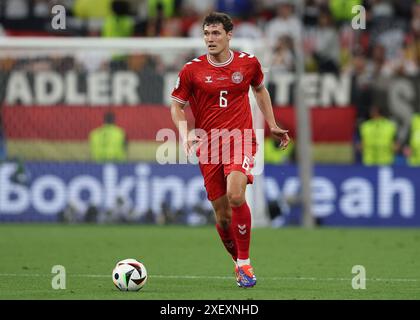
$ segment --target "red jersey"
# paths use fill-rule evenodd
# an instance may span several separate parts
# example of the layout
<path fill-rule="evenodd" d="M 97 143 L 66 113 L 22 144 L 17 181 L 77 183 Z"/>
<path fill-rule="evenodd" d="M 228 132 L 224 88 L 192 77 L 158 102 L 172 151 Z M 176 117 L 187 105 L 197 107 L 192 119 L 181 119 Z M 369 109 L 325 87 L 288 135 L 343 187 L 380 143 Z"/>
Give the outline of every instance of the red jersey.
<path fill-rule="evenodd" d="M 242 131 L 245 129 L 252 129 L 252 115 L 248 96 L 250 85 L 257 88 L 263 84 L 263 74 L 260 63 L 256 57 L 247 53 L 230 51 L 230 58 L 224 63 L 216 63 L 211 61 L 209 55 L 203 55 L 187 63 L 180 72 L 174 89 L 171 96 L 174 100 L 184 104 L 189 102 L 195 119 L 195 126 L 206 131 L 210 134 L 211 129 L 226 129 L 231 130 L 238 129 Z"/>
<path fill-rule="evenodd" d="M 211 61 L 208 55 L 201 56 L 187 63 L 181 71 L 171 96 L 174 100 L 184 104 L 189 102 L 195 119 L 195 127 L 204 130 L 209 137 L 209 144 L 202 143 L 197 152 L 200 168 L 202 173 L 209 200 L 213 201 L 226 193 L 226 177 L 233 171 L 240 171 L 247 175 L 249 184 L 254 180 L 250 171 L 253 165 L 253 159 L 256 149 L 256 141 L 253 129 L 251 109 L 248 96 L 250 86 L 257 87 L 263 85 L 263 75 L 259 61 L 252 55 L 246 53 L 230 51 L 230 57 L 226 62 L 218 64 Z M 235 131 L 241 134 L 241 139 L 230 138 L 225 142 L 212 134 L 212 130 L 220 130 Z M 242 148 L 237 148 L 240 142 Z"/>

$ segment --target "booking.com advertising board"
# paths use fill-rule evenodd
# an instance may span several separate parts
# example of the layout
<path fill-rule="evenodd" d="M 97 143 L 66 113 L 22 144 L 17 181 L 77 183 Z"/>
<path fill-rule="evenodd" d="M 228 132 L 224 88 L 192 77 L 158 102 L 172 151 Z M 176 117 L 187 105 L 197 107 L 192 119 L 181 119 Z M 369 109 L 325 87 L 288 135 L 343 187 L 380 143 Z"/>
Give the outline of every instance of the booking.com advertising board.
<path fill-rule="evenodd" d="M 112 208 L 118 195 L 128 200 L 128 205 L 140 216 L 149 210 L 159 212 L 163 201 L 168 201 L 174 209 L 191 208 L 198 203 L 204 203 L 207 208 L 212 208 L 206 199 L 202 177 L 197 166 L 191 165 L 165 165 L 141 163 L 131 164 L 122 164 L 50 163 L 25 163 L 26 182 L 17 182 L 13 177 L 16 172 L 16 163 L 4 163 L 0 165 L 0 222 L 57 221 L 58 214 L 70 203 L 80 212 L 84 212 L 90 204 L 103 208 Z M 417 169 L 403 166 L 385 167 L 373 167 L 327 165 L 315 167 L 312 185 L 313 210 L 322 225 L 339 226 L 393 226 L 420 227 L 420 176 Z M 300 188 L 297 167 L 291 165 L 279 166 L 265 165 L 266 199 L 282 199 L 298 198 Z M 298 204 L 291 207 L 286 220 L 286 225 L 299 220 L 301 209 Z"/>

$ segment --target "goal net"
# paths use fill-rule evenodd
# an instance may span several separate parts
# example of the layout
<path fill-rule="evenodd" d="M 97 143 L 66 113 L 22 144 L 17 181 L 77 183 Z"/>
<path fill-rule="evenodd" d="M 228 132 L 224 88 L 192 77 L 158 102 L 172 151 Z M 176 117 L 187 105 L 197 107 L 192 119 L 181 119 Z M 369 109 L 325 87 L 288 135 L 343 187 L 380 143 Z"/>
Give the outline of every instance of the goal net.
<path fill-rule="evenodd" d="M 174 212 L 193 209 L 200 201 L 210 208 L 202 193 L 193 196 L 193 186 L 199 185 L 184 166 L 172 166 L 169 173 L 159 166 L 157 157 L 163 157 L 173 165 L 182 157 L 176 140 L 158 141 L 158 131 L 164 128 L 174 130 L 169 110 L 170 96 L 179 72 L 185 63 L 205 53 L 205 47 L 201 39 L 169 39 L 31 38 L 2 38 L 0 42 L 0 89 L 2 133 L 4 145 L 0 176 L 2 187 L 0 191 L 0 219 L 8 220 L 54 220 L 70 206 L 86 217 L 92 205 L 100 210 L 114 208 L 121 199 L 124 208 L 138 218 L 152 211 L 158 215 L 168 207 L 176 208 Z M 103 124 L 104 114 L 112 112 L 115 122 L 126 131 L 127 147 L 125 159 L 117 163 L 98 163 L 93 160 L 89 136 L 93 129 Z M 256 176 L 254 185 L 248 188 L 247 197 L 252 209 L 254 226 L 267 225 L 263 185 L 263 171 Z M 265 67 L 264 44 L 242 39 L 236 39 L 231 42 L 232 49 L 256 55 Z M 251 94 L 252 107 L 255 128 L 264 129 L 264 122 Z M 257 156 L 257 164 L 263 164 L 262 147 Z M 263 147 L 263 136 L 257 135 L 259 146 Z M 187 111 L 188 121 L 194 121 L 191 112 Z"/>

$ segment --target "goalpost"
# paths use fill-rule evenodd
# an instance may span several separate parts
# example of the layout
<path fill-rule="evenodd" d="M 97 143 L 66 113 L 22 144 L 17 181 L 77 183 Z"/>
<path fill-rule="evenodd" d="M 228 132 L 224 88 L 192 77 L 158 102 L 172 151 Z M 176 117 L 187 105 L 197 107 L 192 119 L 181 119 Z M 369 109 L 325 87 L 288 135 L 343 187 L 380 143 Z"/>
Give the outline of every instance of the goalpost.
<path fill-rule="evenodd" d="M 7 78 L 9 84 L 13 82 L 13 87 L 3 88 L 0 94 L 4 107 L 16 105 L 39 106 L 53 106 L 74 105 L 78 107 L 116 106 L 121 105 L 140 108 L 154 105 L 169 106 L 170 94 L 180 70 L 185 63 L 207 51 L 202 39 L 176 38 L 141 38 L 119 39 L 89 38 L 39 38 L 22 37 L 16 38 L 0 37 L 0 77 Z M 28 160 L 63 161 L 89 161 L 87 143 L 70 141 L 65 147 L 61 140 L 41 141 L 12 140 L 8 142 L 9 156 L 22 158 Z M 254 227 L 267 226 L 269 222 L 264 192 L 264 173 L 255 176 L 254 184 L 247 187 L 247 197 L 252 211 Z M 231 44 L 232 49 L 256 55 L 263 67 L 267 67 L 266 55 L 267 51 L 263 42 L 244 39 L 232 39 Z M 152 142 L 131 145 L 130 161 L 152 161 L 156 147 Z M 264 129 L 264 120 L 252 94 L 250 95 L 255 129 Z M 257 134 L 259 149 L 256 160 L 259 165 L 264 159 L 263 151 L 264 137 Z M 138 128 L 141 134 L 150 137 L 150 128 Z M 57 131 L 66 123 L 56 123 Z M 81 110 L 75 107 L 71 117 Z"/>

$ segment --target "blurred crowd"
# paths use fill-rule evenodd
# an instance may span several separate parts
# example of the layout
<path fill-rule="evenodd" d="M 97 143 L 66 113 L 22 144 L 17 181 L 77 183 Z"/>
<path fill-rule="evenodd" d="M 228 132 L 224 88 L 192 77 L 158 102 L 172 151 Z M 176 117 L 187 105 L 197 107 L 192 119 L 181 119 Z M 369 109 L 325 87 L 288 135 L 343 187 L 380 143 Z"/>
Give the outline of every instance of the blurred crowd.
<path fill-rule="evenodd" d="M 377 79 L 385 79 L 394 75 L 416 76 L 419 72 L 420 62 L 420 0 L 210 0 L 195 1 L 191 0 L 1 0 L 0 5 L 0 36 L 28 36 L 45 35 L 68 36 L 139 37 L 202 37 L 201 24 L 204 15 L 214 10 L 226 12 L 234 18 L 235 23 L 234 36 L 240 38 L 265 39 L 272 48 L 272 55 L 270 65 L 271 72 L 294 71 L 296 44 L 301 45 L 305 60 L 305 67 L 308 72 L 333 73 L 347 72 L 353 75 L 354 87 L 360 89 L 352 95 L 358 108 L 362 105 L 359 116 L 366 119 L 368 115 L 368 109 L 364 106 L 372 93 L 365 94 L 366 89 L 374 83 L 380 91 L 386 83 Z M 66 29 L 53 30 L 51 23 L 52 15 L 51 8 L 58 4 L 66 8 Z M 362 5 L 366 12 L 366 23 L 358 24 L 366 29 L 355 29 L 352 23 L 359 11 L 352 11 L 353 6 Z"/>
<path fill-rule="evenodd" d="M 62 210 L 58 214 L 58 222 L 71 224 L 78 223 L 119 224 L 117 223 L 134 224 L 138 223 L 145 224 L 170 225 L 181 225 L 197 226 L 209 224 L 214 226 L 215 220 L 213 212 L 209 207 L 202 203 L 197 204 L 191 208 L 186 207 L 177 209 L 172 207 L 168 201 L 163 201 L 159 209 L 155 210 L 149 209 L 145 212 L 137 212 L 128 202 L 123 196 L 117 196 L 113 206 L 106 209 L 90 204 L 84 209 L 77 208 L 75 204 L 70 203 Z"/>

